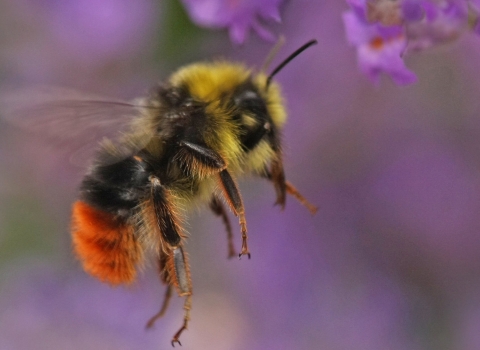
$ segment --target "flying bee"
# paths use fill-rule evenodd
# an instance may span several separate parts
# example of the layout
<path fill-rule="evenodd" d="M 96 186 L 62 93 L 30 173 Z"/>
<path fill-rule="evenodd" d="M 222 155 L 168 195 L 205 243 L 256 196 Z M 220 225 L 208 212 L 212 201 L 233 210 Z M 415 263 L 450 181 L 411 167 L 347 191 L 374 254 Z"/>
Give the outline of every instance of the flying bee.
<path fill-rule="evenodd" d="M 237 63 L 222 61 L 192 64 L 181 68 L 171 76 L 167 82 L 153 89 L 148 97 L 129 102 L 108 100 L 64 90 L 51 89 L 35 93 L 15 93 L 3 100 L 3 114 L 14 123 L 53 139 L 73 141 L 88 138 L 99 140 L 95 157 L 81 184 L 79 198 L 73 205 L 71 231 L 74 250 L 86 272 L 111 285 L 129 284 L 135 281 L 137 273 L 147 253 L 152 251 L 158 264 L 160 279 L 167 286 L 164 300 L 159 312 L 148 321 L 147 327 L 151 327 L 166 311 L 173 289 L 185 299 L 183 323 L 172 339 L 171 344 L 180 343 L 179 337 L 188 326 L 192 301 L 192 285 L 188 261 L 184 246 L 186 236 L 182 223 L 187 209 L 194 203 L 207 203 L 213 212 L 224 221 L 227 233 L 229 258 L 237 255 L 233 242 L 233 234 L 226 207 L 238 217 L 242 241 L 239 257 L 250 255 L 244 206 L 236 179 L 245 174 L 253 174 L 271 181 L 276 191 L 276 204 L 284 207 L 287 193 L 294 196 L 313 213 L 317 210 L 285 178 L 282 160 L 281 131 L 287 117 L 279 86 L 271 80 L 289 61 L 317 42 L 313 39 L 291 54 L 268 75 L 261 71 L 257 72 Z"/>

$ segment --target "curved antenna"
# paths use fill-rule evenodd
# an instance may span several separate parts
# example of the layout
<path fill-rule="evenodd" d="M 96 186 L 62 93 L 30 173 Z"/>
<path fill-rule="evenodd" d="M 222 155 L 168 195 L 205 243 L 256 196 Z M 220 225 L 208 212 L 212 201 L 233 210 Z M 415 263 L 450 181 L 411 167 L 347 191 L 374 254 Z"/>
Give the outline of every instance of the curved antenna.
<path fill-rule="evenodd" d="M 269 86 L 273 77 L 286 65 L 297 56 L 308 48 L 318 43 L 317 40 L 314 39 L 309 41 L 305 44 L 295 51 L 290 55 L 276 67 L 268 77 L 266 83 L 267 90 Z"/>

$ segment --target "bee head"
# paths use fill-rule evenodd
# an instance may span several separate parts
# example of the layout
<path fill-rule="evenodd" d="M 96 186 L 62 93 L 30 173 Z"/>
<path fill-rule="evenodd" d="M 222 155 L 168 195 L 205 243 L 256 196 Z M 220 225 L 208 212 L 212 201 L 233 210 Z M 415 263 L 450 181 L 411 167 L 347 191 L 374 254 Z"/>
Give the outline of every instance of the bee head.
<path fill-rule="evenodd" d="M 199 63 L 183 67 L 170 78 L 171 92 L 174 87 L 184 92 L 185 97 L 182 101 L 193 100 L 197 105 L 201 106 L 205 117 L 201 123 L 202 134 L 205 138 L 205 143 L 210 147 L 218 151 L 232 150 L 227 157 L 236 158 L 242 152 L 248 152 L 255 148 L 260 141 L 269 135 L 275 135 L 285 122 L 286 114 L 278 84 L 273 83 L 267 88 L 267 76 L 262 73 L 254 73 L 242 64 L 221 61 L 210 63 Z M 180 105 L 186 103 L 181 101 Z M 237 146 L 233 146 L 234 142 Z"/>
<path fill-rule="evenodd" d="M 272 79 L 283 67 L 299 54 L 317 42 L 312 40 L 294 52 L 283 61 L 268 75 L 262 72 L 254 72 L 242 64 L 220 61 L 209 63 L 197 63 L 183 67 L 171 76 L 164 104 L 170 107 L 166 124 L 173 120 L 178 127 L 173 134 L 193 140 L 208 147 L 222 155 L 231 166 L 241 169 L 243 164 L 250 164 L 250 168 L 261 169 L 265 161 L 277 157 L 281 153 L 280 132 L 286 120 L 286 113 L 284 103 L 279 86 Z"/>

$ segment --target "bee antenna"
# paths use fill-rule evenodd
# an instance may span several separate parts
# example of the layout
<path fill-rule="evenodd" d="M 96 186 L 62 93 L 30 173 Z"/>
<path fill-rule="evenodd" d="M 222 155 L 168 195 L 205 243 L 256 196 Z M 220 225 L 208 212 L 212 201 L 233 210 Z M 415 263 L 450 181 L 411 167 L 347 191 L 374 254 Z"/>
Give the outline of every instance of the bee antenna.
<path fill-rule="evenodd" d="M 276 43 L 269 53 L 262 66 L 260 70 L 261 72 L 265 72 L 277 54 L 280 49 L 285 43 L 285 38 L 282 34 Z"/>
<path fill-rule="evenodd" d="M 291 61 L 301 53 L 307 49 L 308 48 L 318 43 L 317 40 L 314 39 L 309 41 L 305 44 L 295 51 L 290 55 L 276 67 L 268 77 L 266 83 L 267 90 L 269 86 L 273 77 Z"/>

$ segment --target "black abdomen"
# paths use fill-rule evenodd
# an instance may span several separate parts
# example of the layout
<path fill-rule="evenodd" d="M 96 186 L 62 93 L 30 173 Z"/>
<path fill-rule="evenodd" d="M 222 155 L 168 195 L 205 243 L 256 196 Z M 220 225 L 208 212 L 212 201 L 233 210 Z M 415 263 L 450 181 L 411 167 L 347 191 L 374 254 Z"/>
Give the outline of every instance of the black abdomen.
<path fill-rule="evenodd" d="M 83 179 L 80 190 L 81 199 L 96 208 L 110 213 L 120 217 L 128 218 L 148 192 L 149 186 L 148 173 L 144 163 L 138 157 L 132 156 L 123 160 L 107 165 L 99 163 L 93 166 L 89 174 Z"/>

